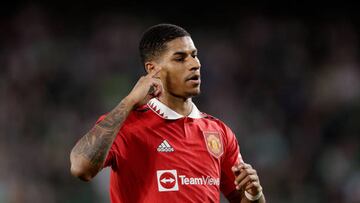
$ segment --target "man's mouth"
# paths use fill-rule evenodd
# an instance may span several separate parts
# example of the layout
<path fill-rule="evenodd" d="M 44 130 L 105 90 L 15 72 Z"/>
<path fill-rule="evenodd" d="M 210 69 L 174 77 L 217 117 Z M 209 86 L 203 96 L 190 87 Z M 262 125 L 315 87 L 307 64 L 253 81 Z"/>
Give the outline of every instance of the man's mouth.
<path fill-rule="evenodd" d="M 195 75 L 191 76 L 188 78 L 187 77 L 187 81 L 199 81 L 200 79 L 200 75 Z"/>
<path fill-rule="evenodd" d="M 186 79 L 186 82 L 188 82 L 192 85 L 191 86 L 197 87 L 199 86 L 201 82 L 201 78 L 199 74 L 194 75 L 190 76 Z"/>

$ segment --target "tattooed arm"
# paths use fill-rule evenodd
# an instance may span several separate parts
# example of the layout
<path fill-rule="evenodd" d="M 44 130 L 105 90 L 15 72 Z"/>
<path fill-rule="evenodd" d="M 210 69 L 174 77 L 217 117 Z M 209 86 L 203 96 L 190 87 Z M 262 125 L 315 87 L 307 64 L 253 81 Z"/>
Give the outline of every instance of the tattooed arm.
<path fill-rule="evenodd" d="M 102 121 L 97 124 L 79 140 L 72 150 L 70 155 L 71 167 L 71 171 L 72 175 L 86 181 L 90 181 L 102 168 L 107 155 L 112 144 L 122 124 L 127 117 L 130 111 L 136 106 L 148 101 L 152 97 L 159 96 L 162 91 L 162 87 L 160 79 L 154 76 L 160 71 L 153 71 L 145 76 L 141 77 L 129 95 L 122 100 Z"/>
<path fill-rule="evenodd" d="M 120 102 L 118 106 L 114 109 L 106 116 L 104 120 L 95 125 L 92 129 L 81 138 L 72 150 L 70 157 L 71 163 L 71 173 L 75 176 L 85 181 L 88 181 L 97 174 L 97 173 L 102 167 L 109 150 L 114 140 L 121 125 L 126 118 L 132 108 L 132 106 L 128 99 L 125 99 Z"/>

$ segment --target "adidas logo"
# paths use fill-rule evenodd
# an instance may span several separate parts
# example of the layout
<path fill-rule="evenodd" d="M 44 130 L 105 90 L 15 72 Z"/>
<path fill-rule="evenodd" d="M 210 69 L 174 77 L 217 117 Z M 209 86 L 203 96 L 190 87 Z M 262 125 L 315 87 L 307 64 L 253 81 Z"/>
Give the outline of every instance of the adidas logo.
<path fill-rule="evenodd" d="M 171 146 L 167 141 L 168 140 L 165 140 L 158 146 L 157 151 L 160 152 L 173 152 L 174 150 Z"/>

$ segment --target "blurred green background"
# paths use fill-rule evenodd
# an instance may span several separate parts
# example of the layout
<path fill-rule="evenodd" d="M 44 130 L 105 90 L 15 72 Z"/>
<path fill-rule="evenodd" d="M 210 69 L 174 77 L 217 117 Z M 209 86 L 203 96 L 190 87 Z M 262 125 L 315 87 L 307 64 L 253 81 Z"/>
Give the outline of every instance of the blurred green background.
<path fill-rule="evenodd" d="M 91 183 L 85 183 L 70 176 L 69 154 L 76 141 L 89 130 L 100 115 L 112 109 L 130 90 L 144 72 L 139 59 L 137 48 L 142 32 L 151 25 L 164 22 L 178 24 L 190 32 L 197 47 L 202 65 L 202 95 L 193 99 L 199 109 L 221 119 L 233 129 L 238 139 L 244 160 L 252 164 L 258 171 L 268 202 L 285 203 L 314 203 L 318 202 L 339 203 L 360 203 L 360 150 L 359 146 L 360 120 L 360 87 L 359 36 L 360 20 L 357 6 L 344 3 L 314 5 L 295 1 L 272 3 L 265 1 L 245 1 L 239 4 L 179 2 L 164 2 L 160 4 L 136 1 L 132 2 L 111 1 L 99 2 L 68 2 L 64 1 L 40 2 L 15 1 L 1 7 L 0 30 L 0 203 L 54 202 L 81 203 L 109 202 L 108 192 L 109 170 L 102 171 Z"/>

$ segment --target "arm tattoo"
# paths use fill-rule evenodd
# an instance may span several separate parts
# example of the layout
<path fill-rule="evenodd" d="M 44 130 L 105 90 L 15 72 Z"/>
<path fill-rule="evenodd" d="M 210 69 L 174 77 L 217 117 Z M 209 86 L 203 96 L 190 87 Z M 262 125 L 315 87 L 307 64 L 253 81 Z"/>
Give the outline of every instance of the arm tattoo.
<path fill-rule="evenodd" d="M 121 125 L 128 115 L 131 109 L 122 101 L 117 107 L 106 116 L 104 120 L 95 125 L 86 135 L 81 138 L 75 146 L 72 151 L 74 153 L 82 156 L 88 159 L 92 165 L 97 167 L 101 167 L 112 144 Z"/>

